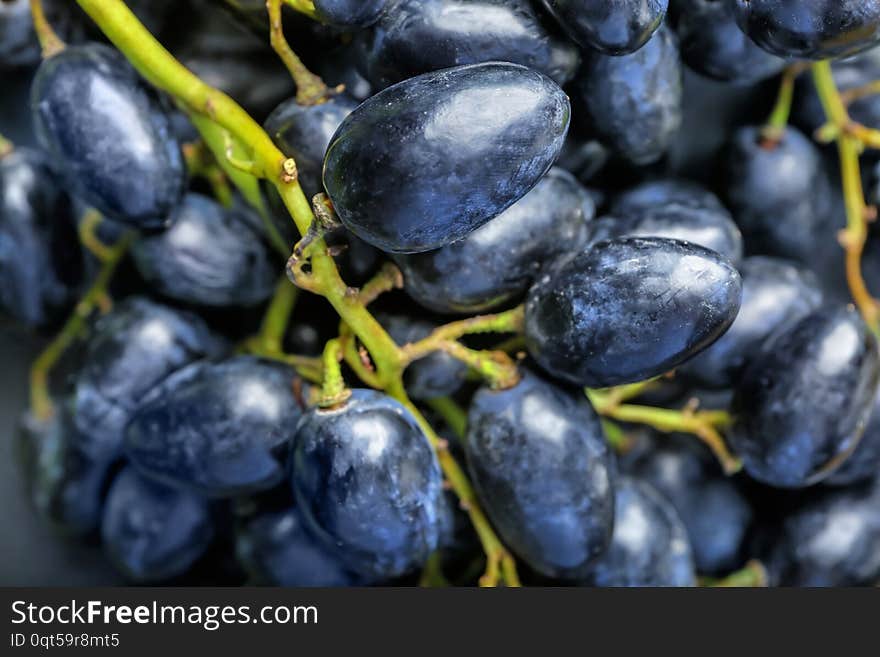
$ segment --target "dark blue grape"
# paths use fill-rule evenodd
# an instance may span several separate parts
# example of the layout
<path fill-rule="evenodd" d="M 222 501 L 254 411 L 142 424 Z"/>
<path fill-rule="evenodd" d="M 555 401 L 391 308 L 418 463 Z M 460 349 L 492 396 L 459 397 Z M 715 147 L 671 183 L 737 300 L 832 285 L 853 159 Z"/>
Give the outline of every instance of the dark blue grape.
<path fill-rule="evenodd" d="M 715 388 L 726 388 L 736 384 L 744 369 L 760 350 L 766 340 L 776 332 L 784 330 L 820 307 L 824 296 L 816 278 L 812 273 L 786 261 L 767 257 L 755 256 L 744 261 L 740 269 L 743 281 L 743 292 L 740 312 L 728 331 L 718 341 L 679 370 L 682 375 L 704 386 Z"/>
<path fill-rule="evenodd" d="M 410 396 L 415 399 L 424 400 L 453 395 L 462 387 L 467 377 L 468 370 L 466 365 L 445 353 L 438 351 L 409 365 L 405 372 L 405 386 Z M 402 345 L 426 338 L 438 326 L 430 322 L 399 315 L 378 314 L 377 318 L 395 342 Z"/>
<path fill-rule="evenodd" d="M 348 28 L 362 28 L 368 26 L 378 20 L 386 6 L 386 0 L 314 0 L 315 12 L 319 20 L 337 27 Z"/>
<path fill-rule="evenodd" d="M 274 110 L 266 120 L 264 127 L 271 138 L 284 154 L 295 159 L 299 181 L 308 199 L 324 190 L 321 179 L 324 155 L 333 135 L 347 116 L 357 107 L 358 103 L 346 95 L 338 95 L 324 103 L 309 106 L 298 104 L 295 98 L 285 101 Z M 293 223 L 287 215 L 286 220 L 289 225 Z"/>
<path fill-rule="evenodd" d="M 847 486 L 880 476 L 880 388 L 874 399 L 871 415 L 861 440 L 849 458 L 833 473 L 825 480 L 826 484 L 837 486 Z"/>
<path fill-rule="evenodd" d="M 388 578 L 405 574 L 420 566 L 439 545 L 443 526 L 442 507 L 442 476 L 434 452 L 413 416 L 398 402 L 379 392 L 357 389 L 343 406 L 335 409 L 313 409 L 303 416 L 296 433 L 290 465 L 291 478 L 297 504 L 312 530 L 325 547 L 334 550 L 347 566 L 360 574 Z"/>
<path fill-rule="evenodd" d="M 100 522 L 105 486 L 109 476 L 110 464 L 107 460 L 93 461 L 76 446 L 80 441 L 65 401 L 57 400 L 55 413 L 50 419 L 40 420 L 29 413 L 24 416 L 19 429 L 19 446 L 31 500 L 38 513 L 65 535 L 84 536 L 96 531 Z"/>
<path fill-rule="evenodd" d="M 741 566 L 745 542 L 754 516 L 751 506 L 734 482 L 723 474 L 711 455 L 690 436 L 658 436 L 651 450 L 636 460 L 629 470 L 634 477 L 646 481 L 671 502 L 687 531 L 697 570 L 705 574 L 724 575 Z"/>
<path fill-rule="evenodd" d="M 753 83 L 760 81 L 780 73 L 786 64 L 785 60 L 769 53 L 756 45 L 738 26 L 730 5 L 722 0 L 671 0 L 670 13 L 675 17 L 675 30 L 679 38 L 681 56 L 686 65 L 697 72 L 714 79 L 726 82 Z"/>
<path fill-rule="evenodd" d="M 156 228 L 164 226 L 181 199 L 186 179 L 186 173 L 178 142 L 171 128 L 169 115 L 118 52 L 102 45 L 68 46 L 63 52 L 44 61 L 37 73 L 31 89 L 31 100 L 35 128 L 38 138 L 73 191 L 108 217 L 141 228 Z"/>
<path fill-rule="evenodd" d="M 35 66 L 40 63 L 41 50 L 33 26 L 30 4 L 29 0 L 0 0 L 0 72 L 4 69 L 16 69 Z M 47 19 L 57 33 L 65 40 L 75 39 L 81 36 L 82 30 L 74 11 L 64 3 L 57 0 L 43 0 L 43 6 Z"/>
<path fill-rule="evenodd" d="M 637 165 L 645 165 L 660 160 L 678 133 L 682 120 L 682 68 L 675 37 L 668 28 L 661 28 L 645 47 L 633 54 L 620 57 L 597 54 L 588 57 L 577 80 L 577 98 L 584 107 L 597 136 L 621 157 Z"/>
<path fill-rule="evenodd" d="M 792 258 L 808 264 L 815 261 L 817 244 L 821 244 L 826 234 L 833 201 L 828 175 L 824 169 L 818 149 L 810 140 L 794 128 L 789 127 L 779 143 L 769 143 L 764 138 L 760 127 L 742 127 L 733 134 L 724 163 L 724 185 L 728 204 L 745 237 L 750 252 Z"/>
<path fill-rule="evenodd" d="M 614 198 L 609 210 L 612 215 L 621 216 L 651 210 L 658 207 L 672 204 L 700 208 L 713 208 L 721 205 L 719 199 L 710 191 L 699 184 L 692 181 L 679 178 L 664 178 L 645 182 L 628 189 Z"/>
<path fill-rule="evenodd" d="M 601 218 L 595 222 L 591 241 L 622 237 L 660 237 L 689 242 L 710 249 L 729 259 L 734 265 L 738 265 L 743 256 L 743 245 L 741 233 L 729 213 L 713 195 L 709 194 L 703 202 L 687 201 L 670 201 L 649 207 L 626 209 L 621 213 Z M 618 201 L 618 205 L 626 207 L 628 201 L 624 198 Z M 632 203 L 638 198 L 633 195 Z"/>
<path fill-rule="evenodd" d="M 419 76 L 390 87 L 369 99 L 347 117 L 331 141 L 324 164 L 324 183 L 341 221 L 358 237 L 386 251 L 407 253 L 431 250 L 456 241 L 492 219 L 527 193 L 549 169 L 562 147 L 571 113 L 567 97 L 549 78 L 520 66 L 500 62 L 459 67 Z"/>
<path fill-rule="evenodd" d="M 541 278 L 531 289 L 526 304 L 525 332 L 528 350 L 542 368 L 554 376 L 578 385 L 600 388 L 645 380 L 673 369 L 709 346 L 727 330 L 740 310 L 741 282 L 739 274 L 727 259 L 703 247 L 664 238 L 622 238 L 602 242 L 560 263 Z"/>
<path fill-rule="evenodd" d="M 542 0 L 546 7 L 572 39 L 584 48 L 599 51 L 609 55 L 622 55 L 636 51 L 645 45 L 661 24 L 667 10 L 668 0 L 606 0 L 598 3 L 593 0 Z"/>
<path fill-rule="evenodd" d="M 880 577 L 880 478 L 872 482 L 863 486 L 827 492 L 816 498 L 810 499 L 783 519 L 781 529 L 775 537 L 770 556 L 766 561 L 772 583 L 784 586 L 819 587 L 873 586 Z"/>
<path fill-rule="evenodd" d="M 210 307 L 251 306 L 261 303 L 271 296 L 277 281 L 277 267 L 267 244 L 255 228 L 260 221 L 249 208 L 242 205 L 227 209 L 207 197 L 192 193 L 187 195 L 174 215 L 174 221 L 167 229 L 141 236 L 133 245 L 132 254 L 137 269 L 155 291 L 176 301 Z"/>
<path fill-rule="evenodd" d="M 616 487 L 615 500 L 614 529 L 610 545 L 584 580 L 585 584 L 603 587 L 690 587 L 696 584 L 695 564 L 685 528 L 672 505 L 650 486 L 629 477 L 621 477 Z"/>
<path fill-rule="evenodd" d="M 828 477 L 856 448 L 872 409 L 880 373 L 877 342 L 856 311 L 844 308 L 827 308 L 809 315 L 765 345 L 745 371 L 731 406 L 737 421 L 729 435 L 731 446 L 742 457 L 747 474 L 758 480 L 776 487 L 797 488 L 812 485 Z"/>
<path fill-rule="evenodd" d="M 238 557 L 250 574 L 257 582 L 275 586 L 294 587 L 341 587 L 355 585 L 358 580 L 343 565 L 333 552 L 322 546 L 309 532 L 296 508 L 289 508 L 281 511 L 265 512 L 247 520 L 236 533 L 236 550 Z"/>
<path fill-rule="evenodd" d="M 83 277 L 84 259 L 80 248 L 70 199 L 54 182 L 54 175 L 47 160 L 40 152 L 27 148 L 19 148 L 0 160 L 0 309 L 28 327 L 43 326 L 57 319 L 71 304 Z"/>
<path fill-rule="evenodd" d="M 73 406 L 75 423 L 79 430 L 79 447 L 94 460 L 115 459 L 120 453 L 125 427 L 148 393 L 172 373 L 196 360 L 219 355 L 225 346 L 197 316 L 162 306 L 142 298 L 133 297 L 119 304 L 111 313 L 100 319 L 94 328 L 94 334 L 87 346 L 82 368 L 74 377 Z"/>
<path fill-rule="evenodd" d="M 468 413 L 467 458 L 473 481 L 485 509 L 505 543 L 532 568 L 549 577 L 580 577 L 609 545 L 613 521 L 615 466 L 605 440 L 599 418 L 583 395 L 560 388 L 527 371 L 520 382 L 511 389 L 494 391 L 484 387 L 476 393 Z"/>
<path fill-rule="evenodd" d="M 575 250 L 586 241 L 590 221 L 594 214 L 594 204 L 582 186 L 568 173 L 557 168 L 552 170 L 526 195 L 497 217 L 461 240 L 437 250 L 418 254 L 399 256 L 395 259 L 404 275 L 405 287 L 410 296 L 422 305 L 437 312 L 448 313 L 483 312 L 510 302 L 523 294 L 543 264 L 561 255 Z"/>
<path fill-rule="evenodd" d="M 572 44 L 548 31 L 529 0 L 399 0 L 370 31 L 363 34 L 364 70 L 371 82 L 380 88 L 420 74 L 454 66 L 495 61 L 510 62 L 538 70 L 562 85 L 572 78 L 580 62 L 578 51 Z"/>
<path fill-rule="evenodd" d="M 240 356 L 215 364 L 206 362 L 196 363 L 176 373 L 155 389 L 134 415 L 126 430 L 125 451 L 132 463 L 144 474 L 164 484 L 216 498 L 231 497 L 268 489 L 280 483 L 284 475 L 283 463 L 303 409 L 300 404 L 307 392 L 300 387 L 300 400 L 295 393 L 297 378 L 295 372 L 288 367 L 244 356 Z"/>
<path fill-rule="evenodd" d="M 733 7 L 740 27 L 760 46 L 769 52 L 781 57 L 819 60 L 851 55 L 874 46 L 880 41 L 880 6 L 872 0 L 728 0 Z"/>
<path fill-rule="evenodd" d="M 215 535 L 208 505 L 203 499 L 191 493 L 172 489 L 144 478 L 129 466 L 118 474 L 108 493 L 101 524 L 101 534 L 105 550 L 111 560 L 128 579 L 142 583 L 157 582 L 184 574 L 206 551 Z"/>

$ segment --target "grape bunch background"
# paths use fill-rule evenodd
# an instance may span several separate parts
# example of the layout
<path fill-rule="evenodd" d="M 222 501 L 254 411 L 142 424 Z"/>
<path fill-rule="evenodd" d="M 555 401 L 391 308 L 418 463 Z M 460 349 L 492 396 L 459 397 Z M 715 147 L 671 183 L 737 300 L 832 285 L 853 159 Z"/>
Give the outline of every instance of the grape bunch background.
<path fill-rule="evenodd" d="M 872 586 L 880 583 L 880 326 L 876 208 L 880 194 L 880 4 L 865 0 L 134 0 L 0 0 L 0 345 L 7 372 L 0 408 L 5 533 L 0 541 L 0 584 L 168 583 L 285 585 Z"/>

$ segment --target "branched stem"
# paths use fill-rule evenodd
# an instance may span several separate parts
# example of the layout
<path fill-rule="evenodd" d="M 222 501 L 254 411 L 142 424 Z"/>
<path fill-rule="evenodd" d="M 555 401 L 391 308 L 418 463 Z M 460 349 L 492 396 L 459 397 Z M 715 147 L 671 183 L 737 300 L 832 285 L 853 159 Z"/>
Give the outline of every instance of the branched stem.
<path fill-rule="evenodd" d="M 35 417 L 42 420 L 50 419 L 54 411 L 49 390 L 49 373 L 71 344 L 78 338 L 95 309 L 103 306 L 108 298 L 108 287 L 119 264 L 127 252 L 134 238 L 134 233 L 127 233 L 114 246 L 109 248 L 103 261 L 101 269 L 92 285 L 76 305 L 71 315 L 56 337 L 49 344 L 33 363 L 30 373 L 30 399 L 31 409 Z"/>
<path fill-rule="evenodd" d="M 816 89 L 829 123 L 837 128 L 836 141 L 838 149 L 847 221 L 847 226 L 838 238 L 846 253 L 846 275 L 851 294 L 865 321 L 874 333 L 880 335 L 880 307 L 869 291 L 862 273 L 861 260 L 868 234 L 867 224 L 870 214 L 866 205 L 861 177 L 859 157 L 863 143 L 852 133 L 852 123 L 834 81 L 830 64 L 826 61 L 813 65 L 813 75 Z"/>
<path fill-rule="evenodd" d="M 249 174 L 264 178 L 275 187 L 301 235 L 307 235 L 316 218 L 296 178 L 293 160 L 281 153 L 263 129 L 237 104 L 225 94 L 207 85 L 178 62 L 139 22 L 122 0 L 76 0 L 110 40 L 147 80 L 185 105 L 206 142 L 217 156 L 217 133 L 229 132 L 234 143 L 245 151 L 240 155 L 255 164 Z M 322 237 L 318 236 L 312 245 L 306 288 L 325 297 L 368 352 L 375 370 L 373 379 L 376 386 L 400 401 L 416 415 L 421 426 L 437 449 L 438 459 L 446 476 L 468 510 L 487 556 L 487 572 L 483 583 L 496 584 L 502 576 L 507 584 L 517 583 L 515 563 L 498 538 L 479 506 L 469 482 L 460 468 L 405 393 L 402 376 L 406 361 L 403 353 L 363 304 L 357 293 L 353 294 L 341 277 Z M 225 149 L 221 147 L 217 161 L 222 161 Z M 209 124 L 215 128 L 214 135 L 206 128 Z"/>
<path fill-rule="evenodd" d="M 34 29 L 42 49 L 42 56 L 45 60 L 55 55 L 63 50 L 66 46 L 64 42 L 53 29 L 47 20 L 41 0 L 30 0 L 30 5 Z"/>
<path fill-rule="evenodd" d="M 845 106 L 849 107 L 853 103 L 870 96 L 880 94 L 880 80 L 875 80 L 866 84 L 840 92 L 841 99 Z"/>
<path fill-rule="evenodd" d="M 386 262 L 380 269 L 368 282 L 364 284 L 359 293 L 360 301 L 366 306 L 370 305 L 380 296 L 395 289 L 399 289 L 403 287 L 403 279 L 400 271 L 394 263 Z"/>
<path fill-rule="evenodd" d="M 687 408 L 681 410 L 626 404 L 615 401 L 615 395 L 612 389 L 603 391 L 595 390 L 587 390 L 587 395 L 599 415 L 620 422 L 647 425 L 663 433 L 687 433 L 697 436 L 710 448 L 727 474 L 733 474 L 741 469 L 741 462 L 731 454 L 719 430 L 732 423 L 728 412 L 711 410 L 704 411 Z"/>
<path fill-rule="evenodd" d="M 500 313 L 479 316 L 453 322 L 437 328 L 426 338 L 404 346 L 401 350 L 407 363 L 423 358 L 433 352 L 443 349 L 444 343 L 455 341 L 467 335 L 490 333 L 519 333 L 523 331 L 524 313 L 524 306 L 518 306 L 510 310 Z"/>
<path fill-rule="evenodd" d="M 290 46 L 284 34 L 281 16 L 281 8 L 284 0 L 267 0 L 266 6 L 268 11 L 270 26 L 270 43 L 290 73 L 297 87 L 296 103 L 303 105 L 311 105 L 318 104 L 326 100 L 331 93 L 321 78 L 309 71 Z M 315 8 L 312 4 L 312 13 Z"/>

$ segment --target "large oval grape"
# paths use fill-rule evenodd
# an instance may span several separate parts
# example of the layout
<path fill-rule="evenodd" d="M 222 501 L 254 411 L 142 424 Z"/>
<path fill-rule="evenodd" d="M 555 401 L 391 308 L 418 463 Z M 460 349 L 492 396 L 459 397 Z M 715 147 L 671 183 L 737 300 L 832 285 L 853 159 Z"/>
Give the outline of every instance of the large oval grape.
<path fill-rule="evenodd" d="M 741 300 L 741 280 L 739 274 L 727 259 L 712 251 L 689 243 L 663 238 L 622 238 L 602 242 L 555 267 L 531 288 L 526 305 L 526 338 L 529 351 L 539 364 L 551 375 L 578 385 L 600 388 L 645 380 L 671 370 L 710 345 L 726 331 L 737 315 Z"/>
<path fill-rule="evenodd" d="M 348 116 L 332 139 L 324 161 L 324 185 L 342 222 L 359 237 L 385 251 L 404 253 L 427 251 L 454 242 L 489 221 L 526 194 L 551 167 L 561 148 L 569 125 L 570 109 L 567 97 L 554 82 L 542 74 L 514 64 L 490 63 L 454 68 L 419 76 L 390 87 L 369 99 Z"/>

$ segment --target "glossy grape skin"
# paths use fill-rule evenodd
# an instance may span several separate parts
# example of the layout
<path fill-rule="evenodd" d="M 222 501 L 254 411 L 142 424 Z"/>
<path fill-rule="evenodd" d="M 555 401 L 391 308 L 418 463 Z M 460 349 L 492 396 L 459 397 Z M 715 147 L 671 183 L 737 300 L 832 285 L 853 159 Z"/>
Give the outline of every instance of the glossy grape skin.
<path fill-rule="evenodd" d="M 724 182 L 728 204 L 753 253 L 793 258 L 808 264 L 816 258 L 816 249 L 830 216 L 833 197 L 818 149 L 807 137 L 792 127 L 787 128 L 781 142 L 769 146 L 763 138 L 760 127 L 750 126 L 738 129 L 732 136 L 724 162 Z"/>
<path fill-rule="evenodd" d="M 277 267 L 267 244 L 255 228 L 260 221 L 247 206 L 225 208 L 210 198 L 192 192 L 185 196 L 170 226 L 162 231 L 141 236 L 132 246 L 132 255 L 137 269 L 154 291 L 176 301 L 208 307 L 251 306 L 261 303 L 271 296 L 277 281 Z"/>
<path fill-rule="evenodd" d="M 606 444 L 599 418 L 583 395 L 556 386 L 529 372 L 524 372 L 522 380 L 511 389 L 494 391 L 484 386 L 474 396 L 468 414 L 468 430 L 465 448 L 472 479 L 483 506 L 504 542 L 529 566 L 545 576 L 569 578 L 583 576 L 608 545 L 611 536 L 614 508 L 615 464 Z"/>
<path fill-rule="evenodd" d="M 387 4 L 386 0 L 314 0 L 315 12 L 319 20 L 337 27 L 348 28 L 362 28 L 370 25 L 379 19 Z"/>
<path fill-rule="evenodd" d="M 477 313 L 496 308 L 521 296 L 537 275 L 542 265 L 565 253 L 575 250 L 585 242 L 595 208 L 585 189 L 567 172 L 555 167 L 527 194 L 497 217 L 459 241 L 436 250 L 418 254 L 396 256 L 395 260 L 403 273 L 405 288 L 409 295 L 423 306 L 440 313 Z"/>
<path fill-rule="evenodd" d="M 285 366 L 246 356 L 239 356 L 217 363 L 199 362 L 181 370 L 157 387 L 135 413 L 126 430 L 125 451 L 132 463 L 144 474 L 164 484 L 214 498 L 233 497 L 269 489 L 282 481 L 284 474 L 283 462 L 302 411 L 301 401 L 308 399 L 308 390 L 302 387 L 299 399 L 295 392 L 297 377 L 293 370 Z"/>
<path fill-rule="evenodd" d="M 347 402 L 337 409 L 313 409 L 304 415 L 297 429 L 290 461 L 290 474 L 296 502 L 310 529 L 327 548 L 332 548 L 343 562 L 358 574 L 387 578 L 403 575 L 420 566 L 439 545 L 441 536 L 442 475 L 434 452 L 412 415 L 400 404 L 383 393 L 356 388 Z"/>
<path fill-rule="evenodd" d="M 849 458 L 834 472 L 826 479 L 824 483 L 835 486 L 847 486 L 880 476 L 880 388 L 875 396 L 870 417 L 860 442 Z"/>
<path fill-rule="evenodd" d="M 409 365 L 404 374 L 405 387 L 411 398 L 419 400 L 429 400 L 434 398 L 454 395 L 463 385 L 467 379 L 468 369 L 462 362 L 443 352 L 438 351 Z M 399 315 L 378 314 L 377 318 L 396 344 L 403 345 L 426 338 L 438 326 L 428 321 Z"/>
<path fill-rule="evenodd" d="M 98 44 L 69 47 L 41 64 L 31 87 L 31 103 L 36 134 L 72 190 L 106 216 L 141 229 L 154 229 L 164 226 L 181 199 L 186 181 L 186 173 L 178 142 L 171 128 L 170 117 L 119 52 Z"/>
<path fill-rule="evenodd" d="M 576 385 L 600 388 L 641 381 L 668 372 L 709 346 L 725 332 L 737 316 L 741 298 L 741 279 L 729 260 L 703 247 L 664 238 L 622 238 L 603 242 L 557 264 L 530 289 L 525 308 L 525 333 L 528 352 L 547 373 Z"/>
<path fill-rule="evenodd" d="M 688 204 L 670 203 L 652 208 L 629 212 L 618 216 L 603 217 L 595 222 L 591 241 L 623 237 L 660 237 L 685 241 L 707 248 L 727 258 L 736 266 L 741 261 L 743 253 L 742 235 L 729 213 L 718 201 L 702 206 Z"/>
<path fill-rule="evenodd" d="M 629 477 L 619 477 L 615 491 L 614 532 L 609 546 L 582 583 L 602 587 L 688 587 L 696 585 L 695 563 L 685 528 L 672 505 L 648 484 Z"/>
<path fill-rule="evenodd" d="M 324 163 L 323 183 L 343 224 L 363 240 L 391 253 L 411 253 L 435 249 L 465 237 L 525 195 L 546 174 L 562 147 L 571 117 L 568 98 L 549 78 L 519 66 L 499 62 L 448 69 L 419 76 L 393 86 L 370 98 L 347 117 L 331 141 Z"/>
<path fill-rule="evenodd" d="M 726 388 L 736 384 L 744 369 L 770 336 L 789 327 L 820 307 L 824 296 L 815 275 L 788 261 L 767 257 L 755 256 L 745 260 L 739 268 L 743 281 L 742 303 L 738 316 L 727 332 L 714 344 L 679 369 L 681 375 L 703 386 L 714 388 Z"/>
<path fill-rule="evenodd" d="M 108 493 L 101 524 L 101 535 L 105 551 L 113 563 L 129 580 L 141 583 L 158 582 L 184 574 L 208 548 L 214 536 L 214 529 L 208 506 L 205 500 L 191 493 L 172 489 L 143 478 L 135 469 L 128 466 L 117 475 Z"/>
<path fill-rule="evenodd" d="M 110 464 L 106 461 L 96 462 L 84 454 L 77 446 L 79 439 L 65 400 L 57 400 L 55 414 L 49 420 L 41 420 L 29 413 L 25 414 L 19 427 L 18 446 L 32 503 L 38 512 L 63 534 L 73 536 L 86 536 L 95 531 L 100 524 L 105 485 L 109 475 Z"/>
<path fill-rule="evenodd" d="M 876 340 L 855 310 L 832 307 L 814 312 L 765 344 L 745 372 L 732 402 L 732 411 L 736 421 L 729 435 L 730 444 L 743 461 L 746 472 L 756 480 L 781 488 L 799 488 L 818 483 L 829 476 L 856 448 L 870 414 L 880 374 L 880 361 Z"/>
<path fill-rule="evenodd" d="M 661 24 L 667 10 L 668 0 L 605 0 L 601 2 L 590 0 L 543 0 L 544 5 L 574 41 L 584 48 L 595 50 L 610 55 L 623 55 L 637 51 L 646 44 Z"/>
<path fill-rule="evenodd" d="M 880 478 L 866 485 L 825 492 L 819 497 L 811 499 L 783 519 L 780 534 L 775 536 L 770 557 L 765 560 L 773 584 L 783 586 L 818 587 L 873 586 L 880 577 Z"/>
<path fill-rule="evenodd" d="M 298 179 L 308 199 L 324 190 L 321 179 L 324 156 L 332 137 L 343 121 L 359 105 L 356 101 L 344 94 L 333 97 L 325 103 L 307 106 L 298 104 L 295 98 L 291 98 L 278 106 L 269 116 L 263 126 L 273 141 L 286 156 L 294 158 L 297 167 Z"/>
<path fill-rule="evenodd" d="M 734 8 L 738 24 L 757 44 L 769 52 L 781 57 L 819 60 L 847 56 L 868 49 L 880 42 L 880 5 L 870 0 L 728 0 Z"/>
<path fill-rule="evenodd" d="M 523 65 L 543 73 L 561 85 L 572 78 L 580 62 L 578 50 L 564 39 L 548 31 L 529 0 L 400 0 L 370 31 L 363 33 L 361 47 L 364 52 L 364 73 L 380 89 L 418 74 L 455 66 L 493 61 L 502 61 Z"/>
<path fill-rule="evenodd" d="M 662 178 L 655 180 L 650 180 L 639 184 L 626 190 L 614 198 L 609 209 L 611 214 L 618 216 L 651 210 L 655 207 L 676 204 L 699 207 L 714 207 L 721 204 L 719 199 L 709 190 L 697 183 L 689 180 L 678 178 Z"/>
<path fill-rule="evenodd" d="M 171 309 L 143 298 L 133 297 L 118 304 L 113 311 L 98 321 L 86 349 L 83 366 L 74 378 L 72 403 L 75 423 L 79 430 L 79 449 L 97 461 L 115 459 L 120 453 L 125 427 L 147 394 L 173 372 L 201 358 L 218 356 L 225 347 L 201 319 L 192 314 Z"/>
<path fill-rule="evenodd" d="M 329 550 L 325 548 L 311 535 L 295 507 L 278 511 L 265 512 L 247 520 L 236 532 L 236 552 L 238 557 L 253 578 L 262 583 L 273 586 L 294 587 L 342 587 L 356 585 L 357 577 L 348 572 L 339 559 Z"/>
<path fill-rule="evenodd" d="M 663 156 L 678 133 L 682 120 L 682 67 L 674 35 L 669 29 L 664 27 L 640 50 L 633 54 L 619 57 L 597 54 L 588 57 L 578 77 L 576 92 L 597 135 L 613 152 L 636 165 L 646 165 L 657 161 Z"/>
<path fill-rule="evenodd" d="M 685 64 L 697 72 L 719 81 L 743 83 L 755 83 L 780 73 L 786 64 L 785 60 L 769 53 L 756 45 L 738 26 L 731 7 L 723 0 L 671 0 L 671 13 L 675 18 L 675 30 L 679 39 L 681 56 Z"/>
<path fill-rule="evenodd" d="M 0 309 L 28 327 L 40 327 L 57 320 L 74 299 L 83 277 L 84 265 L 70 199 L 64 191 L 54 184 L 54 174 L 41 152 L 25 147 L 20 147 L 0 160 Z"/>
<path fill-rule="evenodd" d="M 743 550 L 754 516 L 751 506 L 732 480 L 723 474 L 708 452 L 692 436 L 660 436 L 651 450 L 639 458 L 627 469 L 634 477 L 651 485 L 672 504 L 686 529 L 698 572 L 705 574 L 725 575 L 742 565 Z"/>

